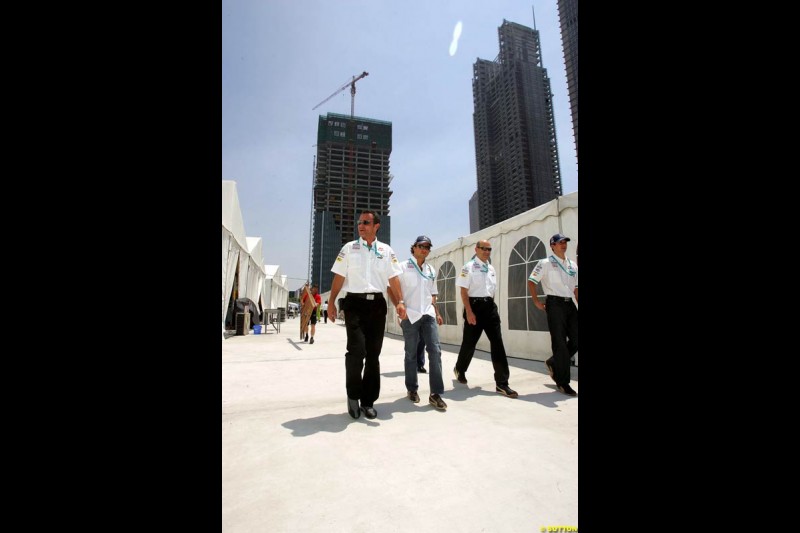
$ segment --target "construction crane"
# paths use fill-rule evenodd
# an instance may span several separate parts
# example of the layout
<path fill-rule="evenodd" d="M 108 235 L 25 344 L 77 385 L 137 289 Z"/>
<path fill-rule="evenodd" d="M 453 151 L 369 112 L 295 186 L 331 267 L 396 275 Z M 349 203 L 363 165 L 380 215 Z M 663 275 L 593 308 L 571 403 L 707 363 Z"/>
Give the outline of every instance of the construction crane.
<path fill-rule="evenodd" d="M 349 81 L 344 84 L 332 94 L 327 98 L 311 109 L 314 110 L 331 99 L 349 86 L 351 90 L 351 120 L 354 116 L 354 99 L 356 91 L 355 83 L 364 77 L 368 76 L 368 72 L 364 71 L 358 76 L 353 76 L 351 81 Z"/>
<path fill-rule="evenodd" d="M 351 80 L 345 83 L 327 98 L 312 108 L 314 110 L 321 106 L 350 86 L 351 100 L 351 119 L 347 127 L 348 131 L 347 135 L 348 145 L 347 172 L 347 179 L 346 186 L 343 182 L 342 199 L 342 208 L 347 210 L 349 215 L 355 217 L 355 211 L 357 200 L 357 194 L 355 190 L 354 165 L 354 134 L 355 130 L 354 113 L 354 100 L 356 92 L 355 83 L 370 74 L 365 71 L 357 76 L 353 76 Z M 313 221 L 313 186 L 312 188 L 312 225 Z M 311 250 L 308 257 L 311 258 Z M 347 235 L 344 231 L 342 235 Z"/>

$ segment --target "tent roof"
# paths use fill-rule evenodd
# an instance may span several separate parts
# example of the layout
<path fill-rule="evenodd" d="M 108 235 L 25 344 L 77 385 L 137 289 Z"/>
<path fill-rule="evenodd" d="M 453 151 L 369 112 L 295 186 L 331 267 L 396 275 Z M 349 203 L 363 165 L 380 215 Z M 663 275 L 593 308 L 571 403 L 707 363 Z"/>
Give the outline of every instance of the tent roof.
<path fill-rule="evenodd" d="M 250 237 L 246 237 L 247 245 L 247 251 L 260 270 L 264 270 L 263 258 L 262 251 L 262 237 Z"/>
<path fill-rule="evenodd" d="M 222 180 L 222 226 L 230 231 L 236 241 L 243 249 L 247 249 L 247 243 L 242 215 L 239 202 L 237 189 L 235 181 L 227 180 Z"/>
<path fill-rule="evenodd" d="M 550 216 L 558 216 L 564 209 L 578 206 L 578 190 L 547 202 L 510 218 L 466 236 L 460 237 L 456 240 L 437 248 L 437 255 L 448 253 L 461 248 L 465 245 L 470 246 L 476 245 L 479 240 L 490 239 L 498 235 L 510 232 L 527 224 L 532 220 L 540 220 Z"/>
<path fill-rule="evenodd" d="M 278 274 L 280 267 L 279 265 L 268 265 L 264 264 L 264 270 L 266 274 L 266 277 L 269 279 L 276 277 Z"/>

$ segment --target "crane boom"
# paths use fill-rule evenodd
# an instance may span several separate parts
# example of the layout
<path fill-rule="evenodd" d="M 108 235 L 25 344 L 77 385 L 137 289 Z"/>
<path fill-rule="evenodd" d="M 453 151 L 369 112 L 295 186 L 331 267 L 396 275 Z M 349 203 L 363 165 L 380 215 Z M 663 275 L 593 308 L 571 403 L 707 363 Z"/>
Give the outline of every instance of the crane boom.
<path fill-rule="evenodd" d="M 355 87 L 355 82 L 367 76 L 368 76 L 368 72 L 364 71 L 358 76 L 353 76 L 351 80 L 345 83 L 332 94 L 327 98 L 311 109 L 314 110 L 331 99 L 349 86 L 350 86 L 351 90 L 351 116 L 353 115 L 354 107 L 354 98 L 356 90 Z"/>
<path fill-rule="evenodd" d="M 343 212 L 343 216 L 350 216 L 354 215 L 353 207 L 357 204 L 356 200 L 357 192 L 354 185 L 355 181 L 354 174 L 354 137 L 355 126 L 354 121 L 354 102 L 356 91 L 355 83 L 368 75 L 368 72 L 364 71 L 359 76 L 353 76 L 351 80 L 345 83 L 327 98 L 311 109 L 314 110 L 327 102 L 350 86 L 351 100 L 351 113 L 350 120 L 347 126 L 348 151 L 349 155 L 347 159 L 347 182 L 343 186 L 343 192 L 342 205 L 351 207 L 345 212 Z M 313 191 L 312 189 L 312 224 L 313 222 Z"/>

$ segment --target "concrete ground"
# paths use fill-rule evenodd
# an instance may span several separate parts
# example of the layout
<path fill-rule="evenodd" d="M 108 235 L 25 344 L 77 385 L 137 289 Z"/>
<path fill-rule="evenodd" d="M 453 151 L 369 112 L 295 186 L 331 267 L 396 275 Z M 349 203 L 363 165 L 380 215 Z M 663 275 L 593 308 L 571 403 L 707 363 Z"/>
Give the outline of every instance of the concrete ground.
<path fill-rule="evenodd" d="M 414 404 L 405 397 L 402 338 L 387 334 L 381 354 L 381 393 L 374 406 L 378 414 L 375 420 L 353 419 L 347 414 L 344 359 L 347 332 L 340 321 L 317 324 L 314 345 L 299 341 L 299 318 L 282 322 L 280 334 L 271 327 L 266 334 L 229 337 L 222 341 L 222 522 L 225 533 L 246 532 L 365 532 L 507 532 L 532 533 L 555 527 L 578 527 L 578 398 L 558 393 L 542 362 L 510 358 L 510 386 L 520 394 L 516 400 L 495 393 L 491 360 L 486 352 L 477 351 L 467 373 L 468 385 L 459 384 L 452 375 L 459 346 L 443 345 L 442 363 L 447 411 L 439 411 L 428 404 L 428 374 L 418 374 L 420 403 Z M 577 367 L 572 367 L 572 387 L 578 392 Z"/>

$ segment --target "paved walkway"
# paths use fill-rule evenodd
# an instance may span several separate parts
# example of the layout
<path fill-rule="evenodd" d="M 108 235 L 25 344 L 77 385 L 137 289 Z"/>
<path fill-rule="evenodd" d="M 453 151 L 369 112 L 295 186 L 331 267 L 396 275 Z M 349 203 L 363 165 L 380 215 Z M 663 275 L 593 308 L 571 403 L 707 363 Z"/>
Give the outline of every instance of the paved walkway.
<path fill-rule="evenodd" d="M 222 520 L 225 533 L 250 532 L 390 533 L 471 532 L 533 533 L 552 526 L 578 527 L 578 399 L 558 393 L 542 362 L 510 358 L 510 385 L 520 396 L 513 400 L 494 392 L 493 369 L 487 353 L 478 350 L 467 373 L 468 385 L 458 384 L 452 373 L 459 346 L 444 345 L 442 358 L 447 412 L 438 411 L 428 404 L 428 374 L 419 374 L 420 403 L 414 404 L 405 397 L 402 338 L 387 334 L 381 356 L 381 395 L 375 403 L 377 419 L 353 419 L 347 414 L 344 360 L 346 333 L 341 321 L 318 324 L 314 345 L 299 341 L 299 319 L 289 319 L 281 325 L 281 332 L 231 337 L 222 341 Z M 576 367 L 572 367 L 573 388 L 579 392 Z"/>

